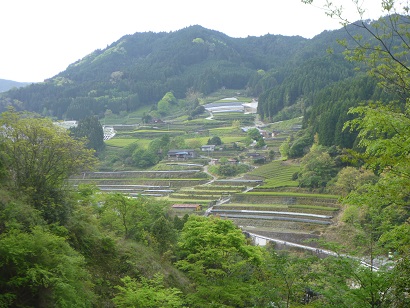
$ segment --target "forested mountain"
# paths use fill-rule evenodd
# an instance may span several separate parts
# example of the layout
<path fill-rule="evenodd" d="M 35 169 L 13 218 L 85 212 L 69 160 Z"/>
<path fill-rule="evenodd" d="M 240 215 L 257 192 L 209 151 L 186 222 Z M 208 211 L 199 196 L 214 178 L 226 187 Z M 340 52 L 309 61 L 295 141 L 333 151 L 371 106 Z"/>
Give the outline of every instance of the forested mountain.
<path fill-rule="evenodd" d="M 28 82 L 20 82 L 9 80 L 4 79 L 0 79 L 0 92 L 4 92 L 9 90 L 13 88 L 13 87 L 20 88 L 18 87 L 23 87 L 29 84 Z"/>
<path fill-rule="evenodd" d="M 154 105 L 169 91 L 178 99 L 184 98 L 189 88 L 206 95 L 220 88 L 245 89 L 247 94 L 259 98 L 258 112 L 263 120 L 272 121 L 305 115 L 305 123 L 320 134 L 320 141 L 327 145 L 351 146 L 355 137 L 340 136 L 340 128 L 347 116 L 345 111 L 363 99 L 380 99 L 380 91 L 375 93 L 375 84 L 367 86 L 348 86 L 349 82 L 356 85 L 362 82 L 354 65 L 346 60 L 342 54 L 343 48 L 337 41 L 344 40 L 348 43 L 357 34 L 367 36 L 366 32 L 360 33 L 360 28 L 350 25 L 345 29 L 324 32 L 311 39 L 273 35 L 267 35 L 259 37 L 233 38 L 217 31 L 206 29 L 198 25 L 167 33 L 138 33 L 124 36 L 103 50 L 97 50 L 69 66 L 66 70 L 42 83 L 33 84 L 28 87 L 10 90 L 0 97 L 0 108 L 5 109 L 8 105 L 54 117 L 77 120 L 94 115 L 102 117 L 107 110 L 116 113 L 133 111 L 143 106 Z"/>
<path fill-rule="evenodd" d="M 325 32 L 311 40 L 300 37 L 289 37 L 277 35 L 267 35 L 260 37 L 232 38 L 222 33 L 197 26 L 192 26 L 174 32 L 166 33 L 138 33 L 124 36 L 103 50 L 97 50 L 69 66 L 66 70 L 42 83 L 35 84 L 23 89 L 14 89 L 3 95 L 1 102 L 2 108 L 11 104 L 19 108 L 42 113 L 60 118 L 77 119 L 91 115 L 101 115 L 108 109 L 115 113 L 134 110 L 143 105 L 155 103 L 167 92 L 172 91 L 177 98 L 183 98 L 188 88 L 192 88 L 206 95 L 222 87 L 237 89 L 248 88 L 250 94 L 256 96 L 282 82 L 292 73 L 297 73 L 306 62 L 325 57 L 327 47 L 337 48 L 336 38 L 345 35 L 345 31 Z M 337 80 L 345 77 L 347 73 L 343 72 L 333 77 Z"/>
<path fill-rule="evenodd" d="M 2 106 L 12 104 L 31 111 L 41 112 L 61 118 L 77 119 L 94 114 L 101 115 L 107 108 L 116 113 L 135 110 L 143 105 L 155 103 L 168 91 L 172 91 L 177 98 L 183 98 L 188 88 L 193 88 L 206 94 L 222 87 L 238 89 L 245 88 L 249 80 L 259 69 L 268 70 L 282 66 L 306 44 L 307 40 L 301 37 L 288 37 L 268 35 L 261 37 L 231 38 L 219 32 L 206 29 L 199 26 L 192 26 L 175 32 L 167 33 L 137 33 L 133 35 L 126 35 L 103 50 L 97 50 L 77 62 L 72 64 L 63 72 L 43 83 L 35 84 L 27 88 L 10 91 L 2 100 Z"/>

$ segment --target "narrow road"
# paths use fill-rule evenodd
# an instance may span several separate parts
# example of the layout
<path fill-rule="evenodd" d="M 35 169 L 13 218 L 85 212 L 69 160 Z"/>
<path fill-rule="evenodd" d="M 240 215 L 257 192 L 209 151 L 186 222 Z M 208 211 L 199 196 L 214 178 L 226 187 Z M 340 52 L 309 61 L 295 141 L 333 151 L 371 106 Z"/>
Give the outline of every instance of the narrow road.
<path fill-rule="evenodd" d="M 203 169 L 203 172 L 209 175 L 209 176 L 213 179 L 208 182 L 202 185 L 208 185 L 214 182 L 217 178 L 217 177 L 212 174 L 208 171 L 208 165 L 205 165 Z"/>
<path fill-rule="evenodd" d="M 373 260 L 372 264 L 368 262 L 361 258 L 356 257 L 345 254 L 339 254 L 335 252 L 329 250 L 317 248 L 305 245 L 303 245 L 291 242 L 284 241 L 280 239 L 269 238 L 256 234 L 246 231 L 243 232 L 255 239 L 259 239 L 264 240 L 267 242 L 273 242 L 284 245 L 284 246 L 301 248 L 302 249 L 312 251 L 319 255 L 327 256 L 342 257 L 350 258 L 359 261 L 361 265 L 366 267 L 371 268 L 375 271 L 379 271 L 379 267 L 375 265 L 376 261 L 381 265 L 385 264 L 387 260 Z"/>

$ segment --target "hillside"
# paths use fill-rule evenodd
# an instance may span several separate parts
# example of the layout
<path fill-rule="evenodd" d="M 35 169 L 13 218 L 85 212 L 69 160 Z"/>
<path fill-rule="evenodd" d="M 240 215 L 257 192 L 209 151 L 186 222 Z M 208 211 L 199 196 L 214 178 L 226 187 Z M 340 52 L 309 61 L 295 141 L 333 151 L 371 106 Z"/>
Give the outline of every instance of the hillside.
<path fill-rule="evenodd" d="M 219 32 L 206 29 L 200 26 L 192 26 L 174 32 L 166 33 L 138 33 L 124 36 L 103 50 L 97 50 L 69 66 L 66 70 L 42 83 L 37 83 L 23 89 L 15 89 L 2 95 L 1 102 L 2 108 L 11 104 L 20 108 L 59 118 L 78 119 L 92 114 L 102 116 L 107 109 L 117 114 L 123 111 L 129 112 L 157 102 L 167 91 L 172 91 L 177 98 L 184 98 L 187 90 L 191 88 L 206 95 L 223 87 L 233 89 L 246 89 L 250 95 L 257 97 L 263 92 L 285 81 L 287 76 L 307 61 L 324 58 L 328 47 L 338 49 L 336 38 L 346 38 L 346 32 L 342 30 L 331 32 L 325 32 L 312 39 L 274 35 L 267 35 L 260 37 L 233 38 Z M 347 77 L 344 73 L 334 76 L 335 81 Z M 333 65 L 330 60 L 327 65 Z"/>
<path fill-rule="evenodd" d="M 342 132 L 343 124 L 352 117 L 347 115 L 347 110 L 363 101 L 374 100 L 385 102 L 397 98 L 391 94 L 376 89 L 376 81 L 362 74 L 353 63 L 346 61 L 342 53 L 343 49 L 337 42 L 343 40 L 349 45 L 355 35 L 360 35 L 366 40 L 370 40 L 368 33 L 352 25 L 333 31 L 326 31 L 311 39 L 273 35 L 267 35 L 259 37 L 233 38 L 219 32 L 196 25 L 168 33 L 138 33 L 124 36 L 103 50 L 97 50 L 69 66 L 66 70 L 42 83 L 33 84 L 25 88 L 13 89 L 0 95 L 0 110 L 12 105 L 18 110 L 29 110 L 59 119 L 78 120 L 93 115 L 103 118 L 108 114 L 120 115 L 136 112 L 141 114 L 156 110 L 158 102 L 168 93 L 172 93 L 177 100 L 188 100 L 188 93 L 196 93 L 196 97 L 205 96 L 220 89 L 236 89 L 249 97 L 257 98 L 259 102 L 257 111 L 262 121 L 273 122 L 304 116 L 303 127 L 308 129 L 307 135 L 296 137 L 295 144 L 302 142 L 306 146 L 311 145 L 312 136 L 317 133 L 321 144 L 352 148 L 356 137 L 355 132 Z M 293 157 L 301 157 L 300 147 Z M 194 100 L 191 108 L 197 107 L 198 101 Z"/>

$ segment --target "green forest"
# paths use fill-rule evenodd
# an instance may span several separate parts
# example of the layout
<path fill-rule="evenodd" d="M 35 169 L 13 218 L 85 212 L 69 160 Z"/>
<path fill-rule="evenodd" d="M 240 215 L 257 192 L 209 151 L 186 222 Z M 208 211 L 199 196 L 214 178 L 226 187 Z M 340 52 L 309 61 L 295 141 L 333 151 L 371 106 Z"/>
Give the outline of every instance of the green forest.
<path fill-rule="evenodd" d="M 362 20 L 346 24 L 340 30 L 324 32 L 311 39 L 270 35 L 259 37 L 235 38 L 195 25 L 170 33 L 138 33 L 124 36 L 103 50 L 97 50 L 71 65 L 63 72 L 43 82 L 0 92 L 0 307 L 406 307 L 410 306 L 410 104 L 409 19 L 408 8 L 395 1 L 381 0 L 386 16 L 374 21 Z M 208 112 L 209 105 L 226 104 L 258 101 L 257 114 Z M 66 129 L 55 124 L 62 120 L 76 120 L 79 125 Z M 115 127 L 116 135 L 107 141 L 103 126 Z M 331 15 L 344 20 L 343 11 L 329 5 Z M 272 240 L 256 246 L 253 233 Z"/>

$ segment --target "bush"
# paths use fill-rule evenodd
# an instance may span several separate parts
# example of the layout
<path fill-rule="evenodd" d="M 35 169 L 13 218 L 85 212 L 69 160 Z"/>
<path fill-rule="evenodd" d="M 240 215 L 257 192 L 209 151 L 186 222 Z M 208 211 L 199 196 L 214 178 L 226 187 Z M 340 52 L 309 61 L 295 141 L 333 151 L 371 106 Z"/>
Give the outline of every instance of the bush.
<path fill-rule="evenodd" d="M 214 170 L 218 175 L 227 177 L 234 176 L 247 172 L 250 168 L 250 166 L 243 164 L 234 165 L 230 164 L 223 164 L 221 165 L 216 167 Z"/>

